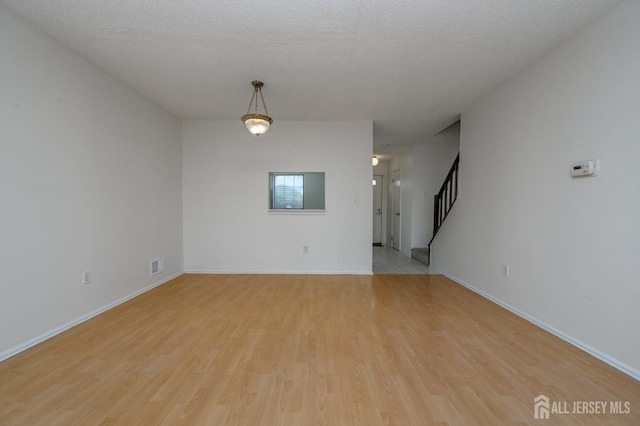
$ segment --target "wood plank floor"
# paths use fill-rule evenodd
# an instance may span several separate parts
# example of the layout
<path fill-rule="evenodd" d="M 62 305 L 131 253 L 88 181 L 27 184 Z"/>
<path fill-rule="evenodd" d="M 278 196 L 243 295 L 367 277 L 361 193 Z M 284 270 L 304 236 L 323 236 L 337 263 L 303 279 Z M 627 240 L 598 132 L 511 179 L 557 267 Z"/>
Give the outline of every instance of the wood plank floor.
<path fill-rule="evenodd" d="M 0 425 L 30 425 L 167 424 L 328 425 L 534 424 L 534 397 L 543 394 L 571 410 L 575 401 L 606 401 L 629 402 L 630 414 L 607 414 L 552 413 L 549 424 L 640 424 L 640 383 L 443 277 L 436 275 L 326 276 L 230 275 L 184 275 L 0 364 Z"/>

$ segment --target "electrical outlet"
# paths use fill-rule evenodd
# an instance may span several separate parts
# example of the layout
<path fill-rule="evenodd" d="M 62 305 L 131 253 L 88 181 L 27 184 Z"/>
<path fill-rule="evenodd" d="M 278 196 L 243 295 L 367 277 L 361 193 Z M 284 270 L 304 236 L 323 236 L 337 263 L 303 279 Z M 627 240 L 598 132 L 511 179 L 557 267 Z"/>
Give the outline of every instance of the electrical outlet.
<path fill-rule="evenodd" d="M 303 246 L 303 252 L 304 254 L 308 254 L 308 246 Z"/>
<path fill-rule="evenodd" d="M 91 281 L 91 276 L 90 271 L 84 271 L 82 274 L 82 284 L 85 285 L 90 283 Z"/>
<path fill-rule="evenodd" d="M 503 276 L 508 277 L 510 272 L 509 267 L 509 265 L 502 265 L 502 272 Z"/>

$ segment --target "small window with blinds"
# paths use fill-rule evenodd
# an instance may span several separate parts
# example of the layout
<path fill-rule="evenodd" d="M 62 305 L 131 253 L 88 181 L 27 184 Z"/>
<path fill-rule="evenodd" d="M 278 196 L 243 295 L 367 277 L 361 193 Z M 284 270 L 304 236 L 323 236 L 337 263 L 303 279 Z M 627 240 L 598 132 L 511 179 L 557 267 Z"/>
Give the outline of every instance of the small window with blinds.
<path fill-rule="evenodd" d="M 325 208 L 325 195 L 324 172 L 289 173 L 275 172 L 269 173 L 269 210 L 275 212 L 324 212 Z"/>
<path fill-rule="evenodd" d="M 274 174 L 273 191 L 273 209 L 304 209 L 304 175 L 300 174 L 291 175 L 287 174 Z"/>

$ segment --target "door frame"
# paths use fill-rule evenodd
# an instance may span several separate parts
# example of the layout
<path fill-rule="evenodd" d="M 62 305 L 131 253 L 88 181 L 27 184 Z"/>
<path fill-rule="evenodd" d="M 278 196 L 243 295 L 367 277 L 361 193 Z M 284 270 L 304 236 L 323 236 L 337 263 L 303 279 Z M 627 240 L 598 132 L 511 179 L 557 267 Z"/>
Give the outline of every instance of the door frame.
<path fill-rule="evenodd" d="M 376 185 L 379 186 L 380 190 L 381 220 L 380 229 L 380 241 L 384 246 L 386 243 L 386 203 L 385 205 L 387 194 L 385 188 L 385 176 L 382 172 L 373 174 L 373 178 L 379 178 L 379 181 Z M 372 237 L 373 240 L 373 234 Z"/>
<path fill-rule="evenodd" d="M 392 241 L 391 243 L 391 247 L 401 252 L 402 217 L 402 172 L 401 168 L 396 170 L 392 171 L 392 175 L 390 188 L 391 208 L 391 228 L 390 233 Z M 398 214 L 398 236 L 394 235 L 394 220 L 396 216 L 396 210 Z M 397 207 L 396 205 L 396 190 L 397 192 Z M 396 180 L 400 183 L 396 186 Z"/>

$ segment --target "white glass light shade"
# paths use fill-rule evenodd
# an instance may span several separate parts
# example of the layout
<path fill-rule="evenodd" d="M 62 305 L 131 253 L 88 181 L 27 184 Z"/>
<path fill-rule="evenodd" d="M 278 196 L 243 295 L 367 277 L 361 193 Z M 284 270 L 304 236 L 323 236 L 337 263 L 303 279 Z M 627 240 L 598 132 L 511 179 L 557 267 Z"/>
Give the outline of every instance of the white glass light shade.
<path fill-rule="evenodd" d="M 249 132 L 257 136 L 259 136 L 265 133 L 269 130 L 270 126 L 273 121 L 270 117 L 260 114 L 248 114 L 242 117 L 242 118 Z"/>
<path fill-rule="evenodd" d="M 372 165 L 375 166 L 379 163 L 379 162 L 376 156 L 373 156 L 372 161 Z"/>

